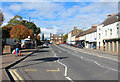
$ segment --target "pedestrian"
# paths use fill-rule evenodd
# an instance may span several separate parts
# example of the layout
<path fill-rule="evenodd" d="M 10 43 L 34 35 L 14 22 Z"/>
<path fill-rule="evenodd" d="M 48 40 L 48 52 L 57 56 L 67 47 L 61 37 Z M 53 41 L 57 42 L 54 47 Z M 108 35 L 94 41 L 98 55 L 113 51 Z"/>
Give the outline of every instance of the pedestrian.
<path fill-rule="evenodd" d="M 17 43 L 16 47 L 15 51 L 16 49 L 16 55 L 14 56 L 18 56 L 19 52 L 19 45 Z"/>

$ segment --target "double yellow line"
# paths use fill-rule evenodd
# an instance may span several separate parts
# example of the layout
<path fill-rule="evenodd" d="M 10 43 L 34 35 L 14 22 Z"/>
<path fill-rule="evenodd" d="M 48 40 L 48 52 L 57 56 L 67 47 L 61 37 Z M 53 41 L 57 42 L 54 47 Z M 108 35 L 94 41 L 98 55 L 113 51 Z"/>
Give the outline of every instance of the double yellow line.
<path fill-rule="evenodd" d="M 14 80 L 21 80 L 19 81 L 24 82 L 22 78 L 20 76 L 16 71 L 15 69 L 11 69 L 9 70 Z"/>

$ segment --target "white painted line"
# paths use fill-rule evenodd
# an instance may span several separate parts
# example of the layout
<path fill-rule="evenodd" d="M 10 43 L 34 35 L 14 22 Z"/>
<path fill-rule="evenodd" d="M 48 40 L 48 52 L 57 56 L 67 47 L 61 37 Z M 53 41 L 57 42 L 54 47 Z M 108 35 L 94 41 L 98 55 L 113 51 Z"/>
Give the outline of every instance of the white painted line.
<path fill-rule="evenodd" d="M 72 48 L 72 50 L 78 51 L 83 53 L 91 55 L 102 58 L 109 59 L 115 61 L 120 62 L 120 61 L 109 57 L 102 57 L 98 55 L 91 53 L 86 52 L 77 50 L 74 48 L 66 46 L 62 46 L 68 48 Z"/>
<path fill-rule="evenodd" d="M 59 52 L 61 53 L 60 50 Z"/>
<path fill-rule="evenodd" d="M 64 66 L 65 68 L 64 76 L 69 80 L 72 82 L 74 82 L 71 78 L 67 76 L 67 70 L 68 70 L 67 66 L 59 61 L 60 59 L 59 57 L 57 61 L 57 62 Z M 58 57 L 55 52 L 54 51 L 54 56 L 57 57 Z"/>
<path fill-rule="evenodd" d="M 86 59 L 82 57 L 81 58 L 81 59 L 92 62 L 99 66 L 103 68 L 107 68 L 107 69 L 120 72 L 120 71 L 117 70 L 112 68 L 106 67 L 101 65 L 97 62 L 93 60 Z"/>
<path fill-rule="evenodd" d="M 71 80 L 69 81 L 74 82 L 70 77 L 66 77 L 66 79 Z"/>

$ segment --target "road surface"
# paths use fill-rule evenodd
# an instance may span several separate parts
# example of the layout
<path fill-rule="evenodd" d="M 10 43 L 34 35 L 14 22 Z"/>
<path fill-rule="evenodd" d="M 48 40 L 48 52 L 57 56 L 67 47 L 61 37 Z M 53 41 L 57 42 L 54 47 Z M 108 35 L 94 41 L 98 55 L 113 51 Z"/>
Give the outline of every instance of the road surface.
<path fill-rule="evenodd" d="M 48 47 L 50 48 L 43 48 L 41 49 L 37 52 L 33 54 L 21 62 L 14 66 L 10 69 L 9 70 L 11 74 L 15 80 L 64 80 L 68 81 L 81 80 L 118 80 L 118 63 L 119 62 L 108 59 L 102 58 L 95 56 L 89 55 L 86 53 L 77 52 L 77 51 L 70 49 L 64 47 L 59 45 L 57 46 L 52 44 Z"/>

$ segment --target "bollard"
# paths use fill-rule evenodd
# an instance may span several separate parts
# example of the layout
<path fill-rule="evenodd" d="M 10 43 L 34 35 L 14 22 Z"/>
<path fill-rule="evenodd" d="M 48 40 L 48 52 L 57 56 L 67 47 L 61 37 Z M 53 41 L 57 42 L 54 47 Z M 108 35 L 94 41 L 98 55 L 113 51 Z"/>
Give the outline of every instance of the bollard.
<path fill-rule="evenodd" d="M 21 56 L 21 51 L 19 51 L 19 56 Z"/>
<path fill-rule="evenodd" d="M 14 51 L 14 56 L 16 53 L 16 51 Z"/>

